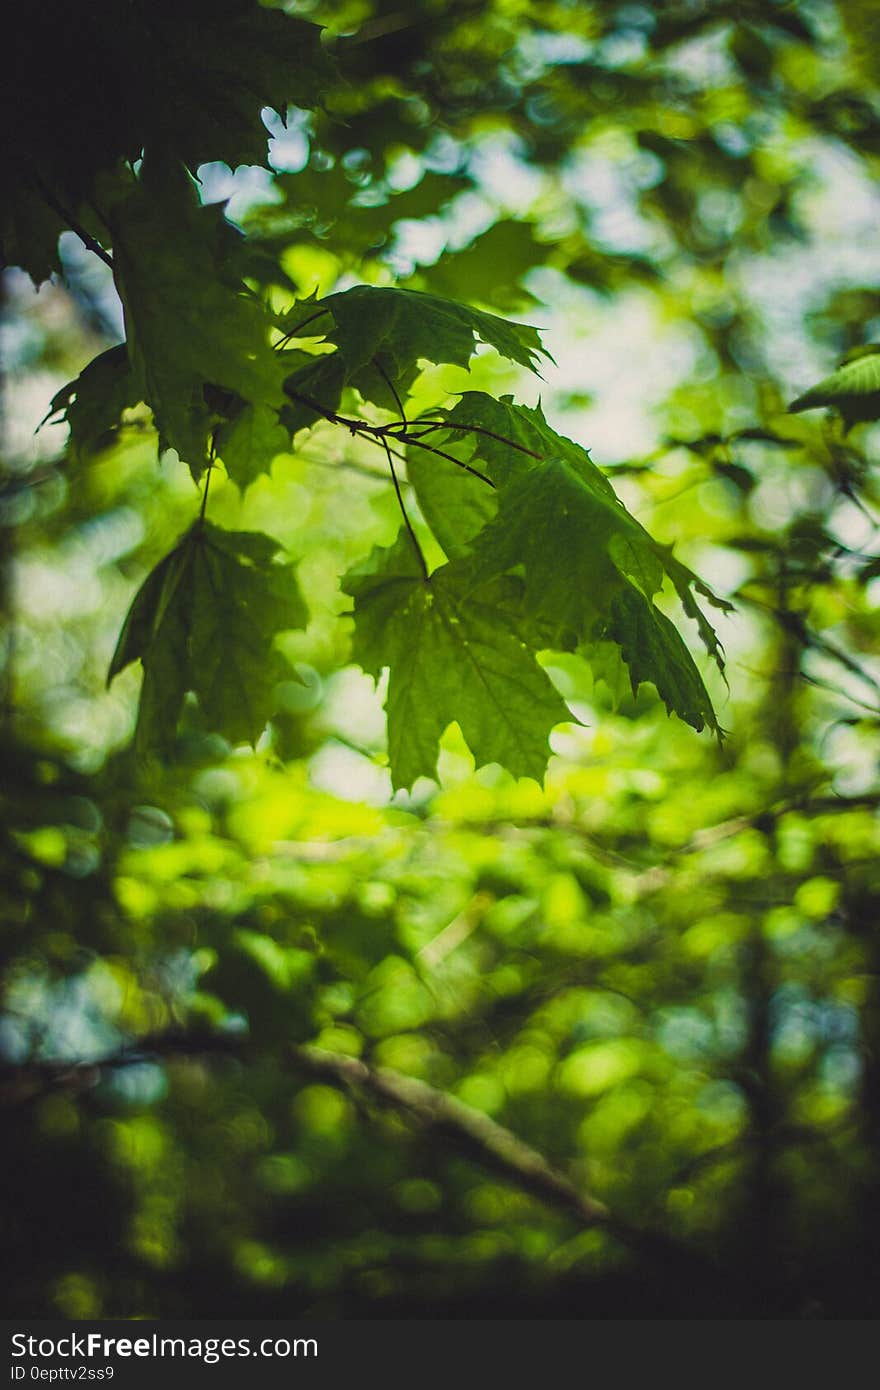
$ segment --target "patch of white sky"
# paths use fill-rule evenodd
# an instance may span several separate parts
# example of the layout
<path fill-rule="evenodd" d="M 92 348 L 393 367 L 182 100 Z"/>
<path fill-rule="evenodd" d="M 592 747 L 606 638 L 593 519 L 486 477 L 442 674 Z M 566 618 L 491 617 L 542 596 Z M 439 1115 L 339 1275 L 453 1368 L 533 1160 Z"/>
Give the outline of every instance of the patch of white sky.
<path fill-rule="evenodd" d="M 833 350 L 822 346 L 805 330 L 806 317 L 822 307 L 833 294 L 850 286 L 876 286 L 880 281 L 880 243 L 876 237 L 880 219 L 880 188 L 868 181 L 855 155 L 842 147 L 815 140 L 804 148 L 804 157 L 812 171 L 811 183 L 799 196 L 800 210 L 811 229 L 810 241 L 777 244 L 770 253 L 740 257 L 731 267 L 740 288 L 760 311 L 772 349 L 774 367 L 795 395 L 836 366 Z"/>

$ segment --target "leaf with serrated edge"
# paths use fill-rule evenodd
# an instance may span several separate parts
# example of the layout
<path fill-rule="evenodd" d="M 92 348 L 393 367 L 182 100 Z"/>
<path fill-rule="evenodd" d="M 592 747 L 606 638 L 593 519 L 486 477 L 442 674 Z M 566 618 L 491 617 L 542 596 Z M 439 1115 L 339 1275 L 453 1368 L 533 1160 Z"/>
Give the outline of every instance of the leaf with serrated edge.
<path fill-rule="evenodd" d="M 525 572 L 527 609 L 556 630 L 556 645 L 564 648 L 596 635 L 596 628 L 606 616 L 610 599 L 626 573 L 643 583 L 648 596 L 659 588 L 664 574 L 647 535 L 611 495 L 589 488 L 566 461 L 553 458 L 534 466 L 501 491 L 498 515 L 476 538 L 472 545 L 474 579 L 479 582 L 522 566 Z"/>
<path fill-rule="evenodd" d="M 243 401 L 264 407 L 280 407 L 283 401 L 284 355 L 273 352 L 269 339 L 273 320 L 258 298 L 245 287 L 238 254 L 242 243 L 239 234 L 225 221 L 219 207 L 198 207 L 191 182 L 184 172 L 146 171 L 109 210 L 114 242 L 115 272 L 125 311 L 129 360 L 140 381 L 162 440 L 180 454 L 197 479 L 209 462 L 208 442 L 214 421 L 206 400 L 206 388 L 223 388 Z"/>
<path fill-rule="evenodd" d="M 140 752 L 167 752 L 172 742 L 185 692 L 194 691 L 210 727 L 233 742 L 256 741 L 270 716 L 273 688 L 284 673 L 272 645 L 278 631 L 304 626 L 308 615 L 291 569 L 273 562 L 280 546 L 260 533 L 226 532 L 208 523 L 197 523 L 149 575 L 132 603 L 110 667 L 108 680 L 139 657 L 145 669 L 135 741 Z"/>
<path fill-rule="evenodd" d="M 84 457 L 101 437 L 116 426 L 125 410 L 138 404 L 143 392 L 131 370 L 124 343 L 109 349 L 95 357 L 74 380 L 61 389 L 53 398 L 47 420 L 60 413 L 70 428 L 69 450 L 76 457 Z"/>
<path fill-rule="evenodd" d="M 619 646 L 629 671 L 634 696 L 643 680 L 653 682 L 669 713 L 674 712 L 698 731 L 707 726 L 718 733 L 718 725 L 708 693 L 693 659 L 674 625 L 634 586 L 627 583 L 619 588 L 611 603 L 611 619 L 606 632 Z"/>
<path fill-rule="evenodd" d="M 368 562 L 347 574 L 342 588 L 355 599 L 353 657 L 374 677 L 389 667 L 387 708 L 389 754 L 394 788 L 410 787 L 419 776 L 436 777 L 439 740 L 450 723 L 457 722 L 478 766 L 496 761 L 515 775 L 542 779 L 549 756 L 548 734 L 556 724 L 573 718 L 526 644 L 491 599 L 472 591 L 464 571 L 454 563 L 442 567 L 425 580 L 408 534 L 402 532 L 393 548 L 374 551 Z"/>
<path fill-rule="evenodd" d="M 334 317 L 335 331 L 330 335 L 345 358 L 351 373 L 367 365 L 382 348 L 400 370 L 419 360 L 467 367 L 479 341 L 495 348 L 502 356 L 534 371 L 540 355 L 549 356 L 541 344 L 538 330 L 456 302 L 418 291 L 380 287 L 360 286 L 329 296 L 322 301 Z"/>

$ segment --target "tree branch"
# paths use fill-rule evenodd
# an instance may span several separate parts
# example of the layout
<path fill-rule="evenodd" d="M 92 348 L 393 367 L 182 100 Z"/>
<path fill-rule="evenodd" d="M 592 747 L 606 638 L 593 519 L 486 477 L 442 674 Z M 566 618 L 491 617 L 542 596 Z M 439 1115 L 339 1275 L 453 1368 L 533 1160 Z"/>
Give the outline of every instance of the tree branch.
<path fill-rule="evenodd" d="M 711 1276 L 714 1271 L 700 1256 L 658 1231 L 636 1227 L 611 1211 L 602 1201 L 581 1190 L 539 1152 L 488 1116 L 424 1082 L 384 1068 L 373 1068 L 359 1059 L 311 1046 L 292 1046 L 287 1052 L 293 1067 L 303 1073 L 344 1089 L 363 1093 L 406 1114 L 439 1138 L 447 1140 L 484 1168 L 494 1172 L 515 1187 L 570 1215 L 584 1228 L 602 1228 L 638 1255 L 659 1261 L 666 1267 L 674 1265 Z"/>
<path fill-rule="evenodd" d="M 440 1140 L 449 1143 L 485 1169 L 495 1173 L 516 1188 L 572 1216 L 581 1228 L 601 1228 L 639 1256 L 712 1278 L 714 1269 L 699 1255 L 659 1231 L 635 1226 L 611 1211 L 602 1201 L 583 1191 L 536 1150 L 491 1118 L 424 1082 L 385 1068 L 372 1067 L 359 1059 L 309 1045 L 289 1045 L 282 1057 L 292 1071 L 345 1090 L 358 1092 L 399 1111 Z M 256 1060 L 248 1038 L 233 1034 L 172 1030 L 142 1038 L 101 1059 L 85 1062 L 48 1060 L 0 1068 L 0 1095 L 9 1106 L 26 1107 L 55 1089 L 89 1090 L 107 1073 L 147 1062 L 177 1057 L 231 1057 L 243 1062 Z"/>

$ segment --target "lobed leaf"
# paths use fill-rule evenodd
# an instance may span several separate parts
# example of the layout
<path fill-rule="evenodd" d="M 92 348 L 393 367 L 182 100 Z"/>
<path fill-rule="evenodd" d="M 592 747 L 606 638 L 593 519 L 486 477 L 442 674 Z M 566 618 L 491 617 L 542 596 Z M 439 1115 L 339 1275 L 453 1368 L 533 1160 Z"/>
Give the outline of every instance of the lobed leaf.
<path fill-rule="evenodd" d="M 539 410 L 516 405 L 508 396 L 497 401 L 480 393 L 465 393 L 453 410 L 441 414 L 447 433 L 425 435 L 422 439 L 442 439 L 443 448 L 481 470 L 497 489 L 497 501 L 484 481 L 465 473 L 453 483 L 450 471 L 462 472 L 446 460 L 409 456 L 409 466 L 425 517 L 447 554 L 468 555 L 471 581 L 478 586 L 505 574 L 522 573 L 524 580 L 523 614 L 540 644 L 566 651 L 607 640 L 618 643 L 636 689 L 642 680 L 652 680 L 668 708 L 696 727 L 718 728 L 706 687 L 677 633 L 675 643 L 667 630 L 668 621 L 650 602 L 668 577 L 720 670 L 724 659 L 717 637 L 694 596 L 698 592 L 721 608 L 730 608 L 631 517 L 583 448 L 555 432 Z M 427 479 L 434 464 L 442 465 L 451 488 L 446 506 L 437 496 L 439 476 Z M 639 648 L 633 637 L 637 630 L 645 641 Z"/>
<path fill-rule="evenodd" d="M 81 458 L 93 450 L 98 441 L 118 424 L 124 411 L 140 403 L 143 391 L 131 369 L 125 343 L 102 352 L 89 363 L 75 380 L 67 384 L 54 396 L 46 420 L 59 413 L 70 429 L 69 448 L 73 455 Z"/>
<path fill-rule="evenodd" d="M 353 385 L 365 399 L 392 411 L 414 381 L 422 361 L 467 367 L 480 342 L 493 347 L 504 357 L 535 372 L 541 355 L 549 358 L 536 329 L 450 300 L 413 290 L 362 285 L 327 297 L 319 302 L 330 317 L 326 320 L 315 318 L 315 329 L 338 349 L 333 358 L 320 359 L 323 365 L 314 371 L 330 376 L 317 384 L 339 390 L 334 400 L 316 392 L 312 383 L 313 396 L 327 409 L 335 409 L 343 385 Z M 291 399 L 303 394 L 302 382 L 289 378 L 284 386 Z M 305 424 L 318 416 L 314 411 Z"/>
<path fill-rule="evenodd" d="M 209 439 L 218 416 L 210 403 L 218 389 L 264 410 L 280 407 L 283 402 L 284 354 L 274 353 L 268 338 L 272 321 L 260 300 L 244 285 L 238 255 L 242 240 L 216 207 L 198 207 L 188 176 L 160 170 L 131 184 L 111 211 L 116 278 L 125 310 L 129 360 L 155 418 L 162 443 L 177 450 L 197 479 L 209 462 Z"/>
<path fill-rule="evenodd" d="M 278 631 L 306 625 L 307 612 L 291 568 L 275 563 L 279 545 L 261 533 L 226 532 L 206 522 L 197 522 L 149 575 L 131 605 L 109 668 L 108 681 L 134 660 L 140 659 L 145 670 L 135 739 L 140 753 L 170 751 L 186 692 L 194 692 L 210 727 L 233 742 L 256 742 L 271 713 L 273 689 L 285 672 L 272 645 Z"/>
<path fill-rule="evenodd" d="M 436 777 L 439 740 L 450 723 L 457 721 L 478 765 L 498 761 L 514 775 L 542 779 L 549 756 L 548 736 L 554 726 L 573 717 L 504 610 L 505 585 L 474 592 L 466 567 L 448 563 L 425 580 L 409 535 L 403 530 L 393 548 L 375 550 L 367 562 L 346 575 L 342 589 L 355 599 L 354 658 L 374 677 L 388 667 L 388 746 L 394 788 L 411 786 L 419 776 Z"/>

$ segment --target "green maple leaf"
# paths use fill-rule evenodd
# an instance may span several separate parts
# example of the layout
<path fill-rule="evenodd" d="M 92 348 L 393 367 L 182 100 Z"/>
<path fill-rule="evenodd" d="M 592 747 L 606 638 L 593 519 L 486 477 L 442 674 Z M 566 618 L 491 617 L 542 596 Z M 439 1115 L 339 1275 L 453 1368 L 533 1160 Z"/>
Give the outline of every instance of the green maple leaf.
<path fill-rule="evenodd" d="M 416 377 L 421 361 L 467 367 L 480 342 L 495 348 L 503 356 L 535 372 L 541 355 L 549 358 L 536 329 L 468 306 L 418 291 L 382 287 L 360 286 L 321 299 L 315 307 L 327 311 L 324 321 L 317 318 L 313 330 L 338 348 L 334 358 L 323 358 L 307 391 L 302 382 L 290 377 L 284 386 L 292 400 L 308 394 L 326 409 L 336 409 L 344 385 L 354 386 L 364 398 L 393 411 Z M 311 423 L 319 412 L 302 417 L 302 423 Z"/>
<path fill-rule="evenodd" d="M 478 581 L 524 566 L 528 610 L 556 629 L 557 645 L 564 647 L 595 635 L 597 621 L 605 616 L 610 598 L 624 576 L 631 576 L 648 597 L 662 585 L 663 569 L 651 539 L 610 492 L 590 487 L 564 458 L 549 458 L 529 468 L 500 490 L 499 513 L 472 542 L 474 574 Z"/>
<path fill-rule="evenodd" d="M 53 398 L 46 420 L 59 413 L 70 427 L 69 449 L 73 455 L 80 458 L 91 452 L 98 440 L 117 425 L 125 409 L 135 406 L 142 400 L 143 391 L 130 366 L 126 346 L 122 344 L 107 350 L 93 359 L 75 380 L 64 386 Z"/>
<path fill-rule="evenodd" d="M 162 443 L 177 450 L 197 479 L 209 462 L 209 436 L 217 419 L 207 402 L 216 387 L 263 409 L 282 406 L 285 355 L 274 352 L 269 341 L 270 317 L 260 300 L 243 283 L 239 258 L 241 239 L 216 207 L 198 207 L 187 175 L 156 171 L 131 185 L 111 210 L 116 279 L 125 310 L 129 360 L 155 418 Z"/>
<path fill-rule="evenodd" d="M 651 596 L 660 588 L 664 573 L 660 549 L 614 497 L 587 485 L 566 459 L 550 459 L 530 469 L 501 490 L 498 515 L 471 542 L 471 574 L 477 583 L 522 567 L 525 585 L 524 610 L 545 632 L 545 645 L 566 649 L 607 637 L 617 642 L 630 669 L 634 691 L 642 680 L 652 680 L 667 706 L 696 728 L 718 729 L 711 702 L 698 671 L 672 624 L 651 604 Z"/>
<path fill-rule="evenodd" d="M 393 786 L 410 787 L 419 776 L 436 777 L 439 740 L 450 722 L 457 721 L 478 765 L 498 761 L 514 775 L 542 779 L 549 756 L 548 735 L 554 726 L 573 717 L 510 620 L 508 582 L 474 592 L 466 568 L 449 563 L 425 578 L 409 536 L 403 531 L 393 547 L 375 550 L 367 562 L 346 575 L 342 589 L 355 599 L 353 655 L 366 672 L 377 677 L 388 667 L 388 742 Z"/>
<path fill-rule="evenodd" d="M 632 518 L 584 449 L 554 431 L 539 408 L 531 409 L 474 392 L 464 394 L 453 410 L 440 413 L 448 433 L 422 435 L 422 443 L 441 437 L 444 450 L 479 469 L 498 491 L 493 495 L 483 479 L 464 472 L 446 459 L 419 456 L 420 444 L 410 448 L 408 466 L 425 517 L 447 554 L 470 555 L 469 572 L 477 585 L 508 572 L 524 574 L 524 614 L 535 643 L 564 650 L 609 640 L 616 642 L 629 668 L 634 690 L 642 680 L 652 680 L 666 705 L 695 727 L 718 729 L 711 702 L 698 671 L 675 629 L 650 600 L 668 577 L 712 657 L 723 670 L 721 645 L 695 598 L 695 590 L 722 608 L 730 608 Z M 438 484 L 450 478 L 449 500 L 445 502 Z"/>
<path fill-rule="evenodd" d="M 419 360 L 467 367 L 479 341 L 496 348 L 500 355 L 534 371 L 541 355 L 549 356 L 541 345 L 538 330 L 454 301 L 418 291 L 393 288 L 360 286 L 326 297 L 322 302 L 332 315 L 336 326 L 332 337 L 345 358 L 351 375 L 369 364 L 381 349 L 400 372 Z"/>
<path fill-rule="evenodd" d="M 797 398 L 787 409 L 792 413 L 823 407 L 831 407 L 840 411 L 847 429 L 857 423 L 880 419 L 880 345 L 870 345 L 857 351 L 834 372 Z"/>
<path fill-rule="evenodd" d="M 208 523 L 198 522 L 151 572 L 132 602 L 109 669 L 108 681 L 134 660 L 141 659 L 144 671 L 135 743 L 141 753 L 170 751 L 185 694 L 194 691 L 209 727 L 234 742 L 256 742 L 271 713 L 273 689 L 286 672 L 272 646 L 278 631 L 306 625 L 307 612 L 291 568 L 274 563 L 280 546 L 262 533 L 226 532 Z"/>

